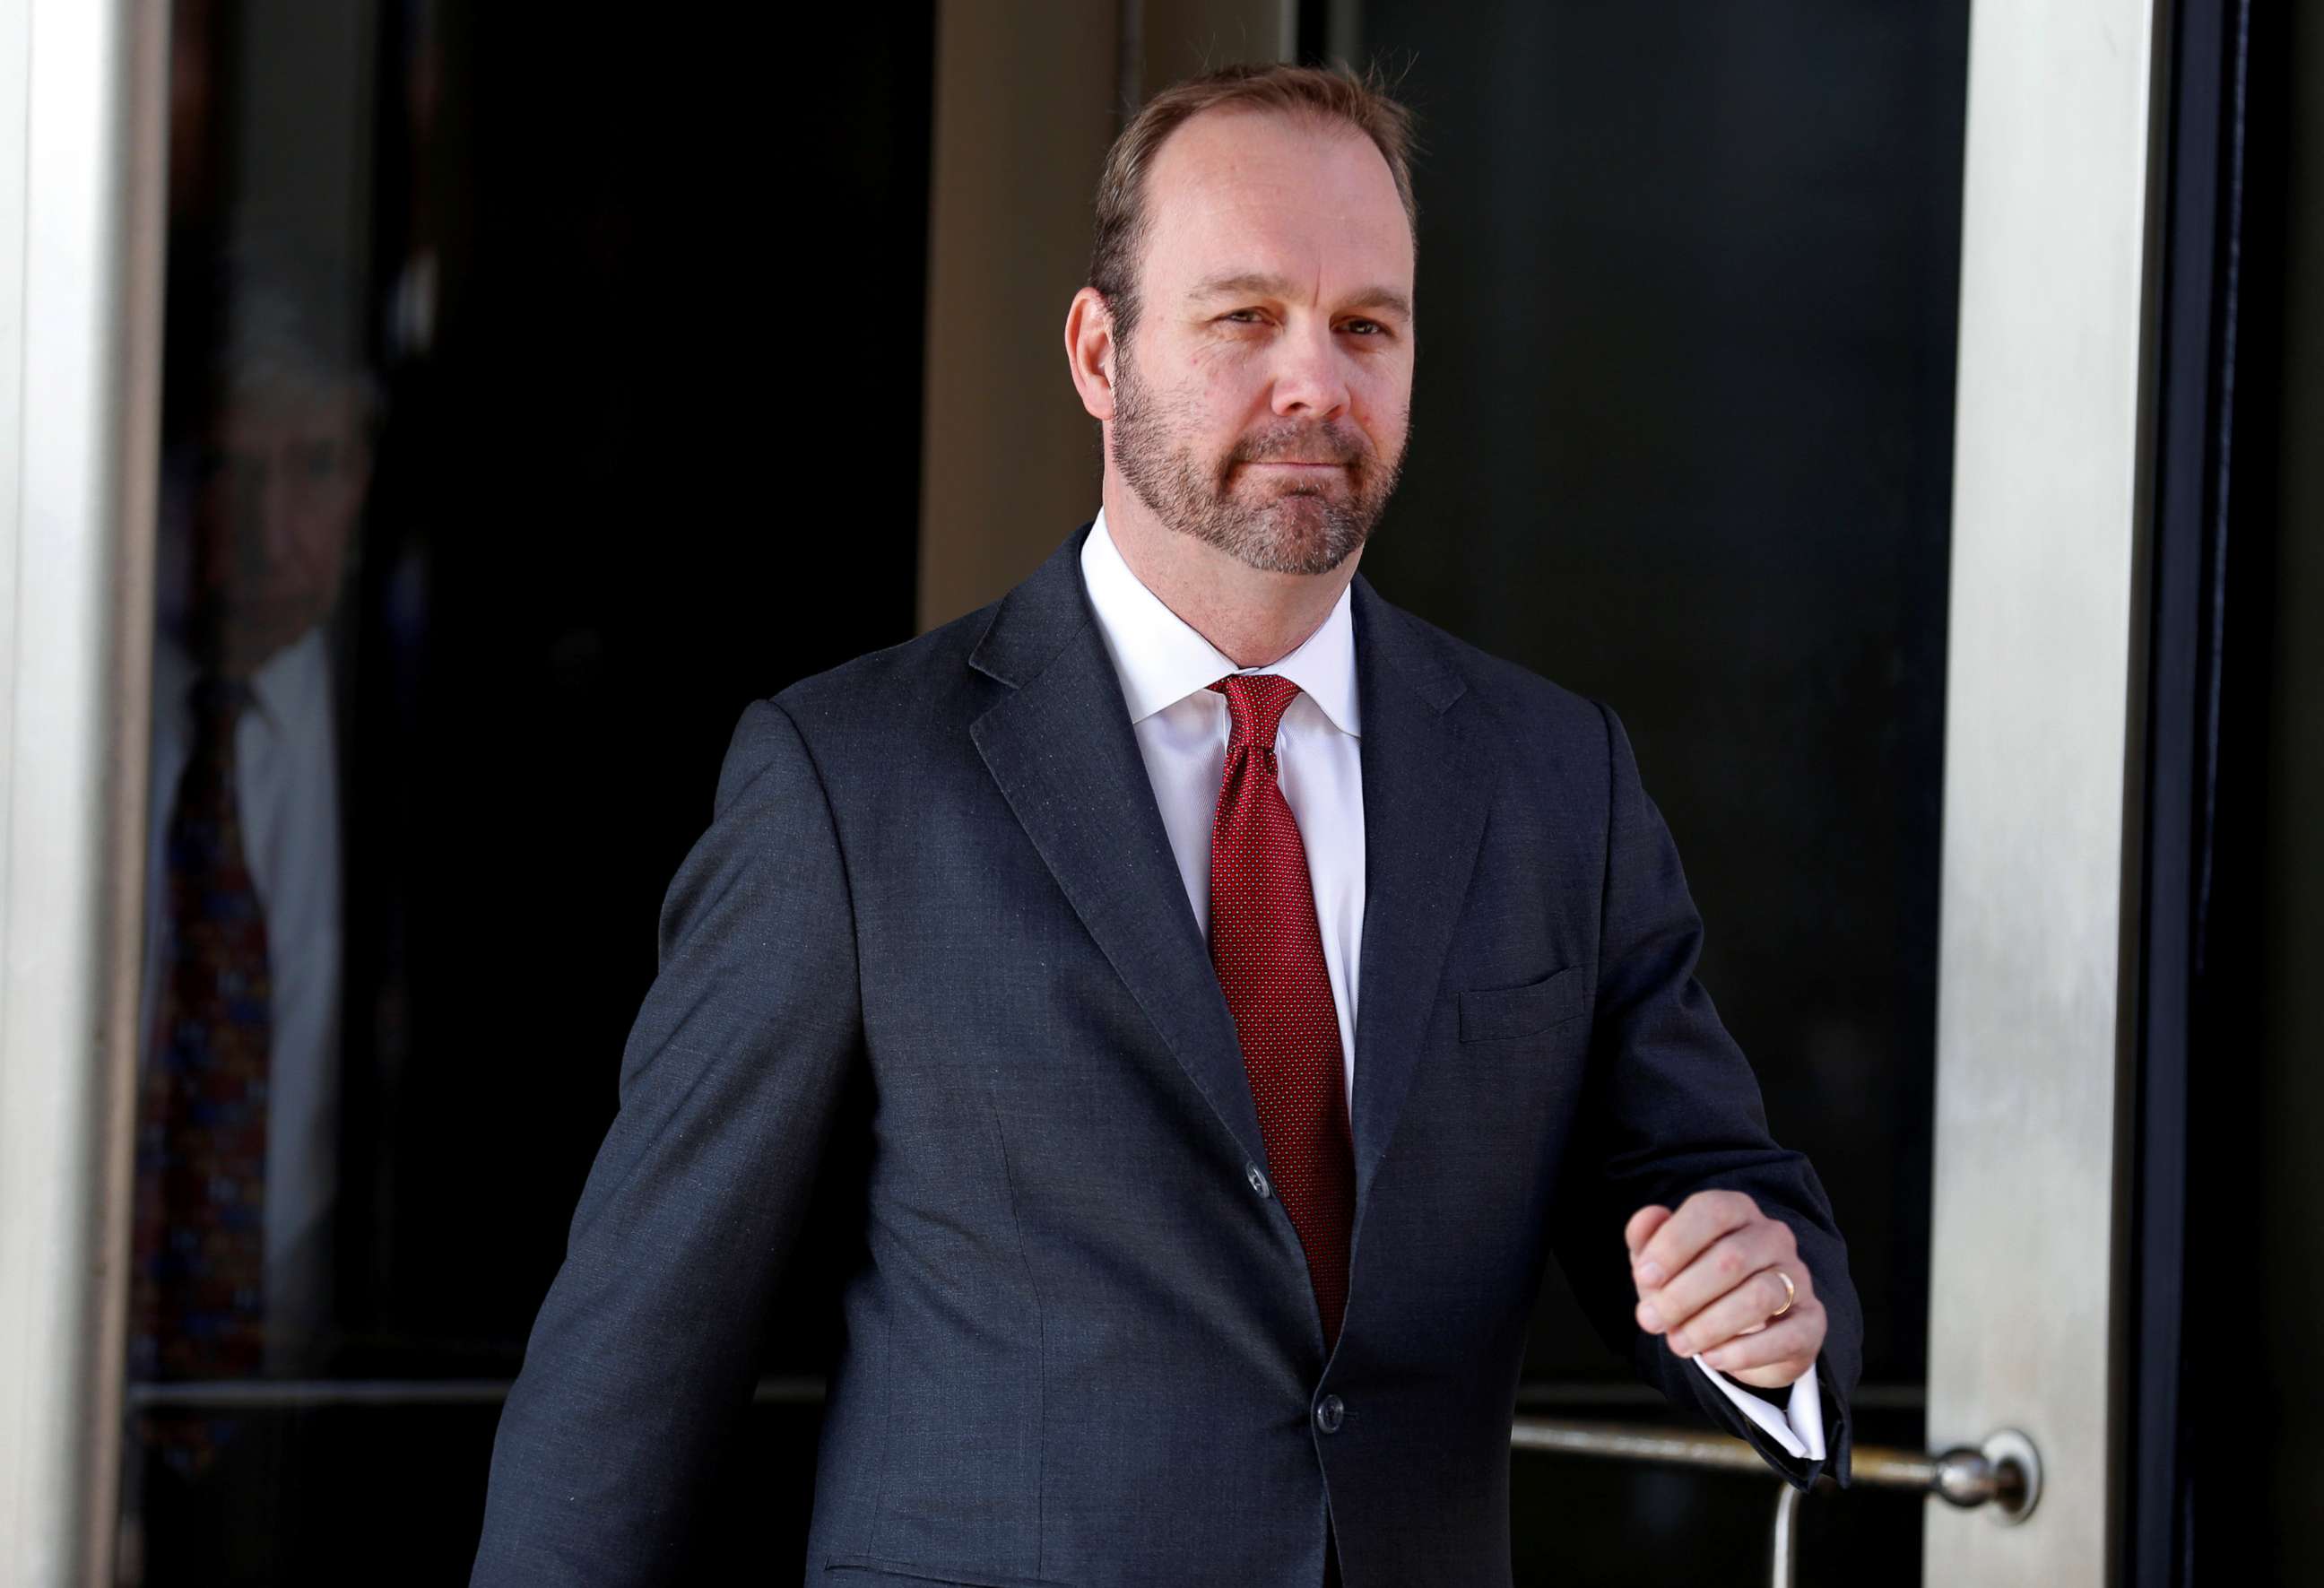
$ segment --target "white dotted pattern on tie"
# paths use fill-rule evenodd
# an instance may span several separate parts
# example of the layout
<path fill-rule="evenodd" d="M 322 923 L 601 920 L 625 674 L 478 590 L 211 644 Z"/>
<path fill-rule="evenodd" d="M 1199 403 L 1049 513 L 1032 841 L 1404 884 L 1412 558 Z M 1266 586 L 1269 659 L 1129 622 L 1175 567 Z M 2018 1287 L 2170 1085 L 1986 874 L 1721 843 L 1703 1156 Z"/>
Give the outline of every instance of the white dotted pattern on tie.
<path fill-rule="evenodd" d="M 1274 1186 L 1302 1242 L 1328 1342 L 1335 1340 L 1345 1307 L 1354 1196 L 1354 1177 L 1341 1039 L 1304 846 L 1295 818 L 1277 785 L 1275 740 L 1283 712 L 1300 690 L 1280 675 L 1238 673 L 1208 685 L 1229 702 L 1231 726 L 1213 825 L 1210 923 L 1211 956 L 1238 1030 Z"/>

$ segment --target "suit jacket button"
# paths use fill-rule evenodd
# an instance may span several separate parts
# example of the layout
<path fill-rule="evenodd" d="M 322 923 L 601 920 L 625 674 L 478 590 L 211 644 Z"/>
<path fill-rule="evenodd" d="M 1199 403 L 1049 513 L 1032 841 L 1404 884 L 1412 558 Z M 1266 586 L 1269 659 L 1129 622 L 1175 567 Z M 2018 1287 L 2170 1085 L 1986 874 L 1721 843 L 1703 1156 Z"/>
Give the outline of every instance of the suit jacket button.
<path fill-rule="evenodd" d="M 1334 1433 L 1342 1426 L 1345 1404 L 1335 1393 L 1324 1397 L 1315 1409 L 1315 1421 L 1323 1433 Z"/>
<path fill-rule="evenodd" d="M 1267 1177 L 1255 1163 L 1248 1167 L 1247 1172 L 1249 1182 L 1255 1192 L 1263 1198 L 1269 1195 L 1269 1186 Z"/>

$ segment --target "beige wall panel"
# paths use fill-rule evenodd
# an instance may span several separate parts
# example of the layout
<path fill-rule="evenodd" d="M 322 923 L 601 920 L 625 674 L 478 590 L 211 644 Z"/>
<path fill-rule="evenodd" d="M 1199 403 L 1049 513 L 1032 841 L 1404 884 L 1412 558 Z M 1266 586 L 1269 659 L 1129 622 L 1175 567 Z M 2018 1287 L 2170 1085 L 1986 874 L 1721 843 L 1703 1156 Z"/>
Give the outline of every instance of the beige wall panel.
<path fill-rule="evenodd" d="M 1244 61 L 1289 60 L 1296 51 L 1295 0 L 1148 0 L 1143 5 L 1143 51 L 1140 63 L 1141 96 L 1148 96 L 1178 79 L 1215 67 Z"/>
<path fill-rule="evenodd" d="M 1290 47 L 1288 0 L 1108 5 L 945 0 L 938 15 L 932 149 L 918 608 L 923 631 L 998 598 L 1098 507 L 1099 433 L 1069 384 L 1062 326 L 1073 295 L 1086 279 L 1095 182 L 1105 152 L 1124 117 L 1120 89 L 1126 78 L 1155 88 L 1213 64 L 1279 57 Z M 1136 30 L 1125 60 L 1122 17 Z"/>
<path fill-rule="evenodd" d="M 1114 7 L 1062 1 L 945 0 L 938 14 L 932 157 L 921 512 L 919 620 L 924 631 L 994 599 L 1032 569 L 1065 533 L 1095 512 L 1099 470 L 1096 429 L 1070 386 L 1062 338 L 1066 308 L 1087 272 L 1093 185 L 1115 127 L 1120 41 Z"/>

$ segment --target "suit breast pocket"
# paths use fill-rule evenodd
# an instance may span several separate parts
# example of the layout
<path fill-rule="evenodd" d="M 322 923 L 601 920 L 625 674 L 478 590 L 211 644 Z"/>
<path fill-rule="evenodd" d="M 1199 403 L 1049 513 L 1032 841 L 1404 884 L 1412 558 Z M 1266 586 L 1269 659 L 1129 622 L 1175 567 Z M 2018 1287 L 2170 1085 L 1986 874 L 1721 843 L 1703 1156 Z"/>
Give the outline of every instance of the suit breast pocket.
<path fill-rule="evenodd" d="M 1577 965 L 1560 970 L 1533 983 L 1511 987 L 1461 991 L 1458 995 L 1460 1040 L 1464 1043 L 1497 1041 L 1536 1035 L 1587 1013 L 1591 995 L 1584 967 Z"/>

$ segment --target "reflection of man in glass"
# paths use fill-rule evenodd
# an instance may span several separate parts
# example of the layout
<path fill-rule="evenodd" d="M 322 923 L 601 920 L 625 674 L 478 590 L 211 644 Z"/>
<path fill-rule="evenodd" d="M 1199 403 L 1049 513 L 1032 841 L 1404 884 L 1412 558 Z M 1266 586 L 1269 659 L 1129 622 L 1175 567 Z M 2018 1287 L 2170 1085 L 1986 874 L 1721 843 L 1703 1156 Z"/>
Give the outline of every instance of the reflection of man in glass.
<path fill-rule="evenodd" d="M 289 290 L 247 271 L 229 275 L 180 322 L 167 411 L 152 761 L 152 814 L 130 1329 L 133 1377 L 149 1380 L 235 1378 L 309 1371 L 327 1302 L 338 1068 L 341 854 L 331 660 L 325 623 L 338 595 L 370 468 L 368 384 L 328 355 Z M 144 1430 L 183 1471 L 199 1470 L 221 1431 L 215 1423 L 180 1419 Z"/>

